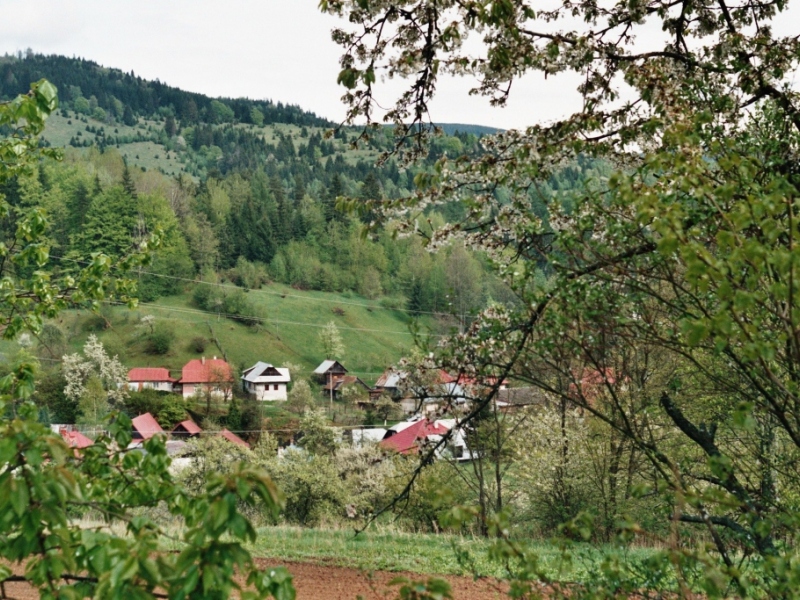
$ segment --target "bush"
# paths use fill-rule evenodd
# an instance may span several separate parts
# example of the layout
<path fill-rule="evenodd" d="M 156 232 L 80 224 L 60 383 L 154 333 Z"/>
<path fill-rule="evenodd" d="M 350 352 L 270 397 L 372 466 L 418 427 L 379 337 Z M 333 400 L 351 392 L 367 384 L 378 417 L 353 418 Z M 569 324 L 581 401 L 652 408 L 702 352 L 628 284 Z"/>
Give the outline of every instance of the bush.
<path fill-rule="evenodd" d="M 155 328 L 154 331 L 147 336 L 146 341 L 146 353 L 156 355 L 165 355 L 170 351 L 174 334 L 171 328 L 160 322 Z"/>
<path fill-rule="evenodd" d="M 206 348 L 208 343 L 207 339 L 201 336 L 197 336 L 192 339 L 189 345 L 189 350 L 199 354 L 201 354 L 204 352 Z"/>
<path fill-rule="evenodd" d="M 178 423 L 186 419 L 187 415 L 182 397 L 175 394 L 164 394 L 161 398 L 161 403 L 159 408 L 157 409 L 156 418 L 160 425 L 167 431 L 171 430 Z"/>
<path fill-rule="evenodd" d="M 390 310 L 399 310 L 404 308 L 407 303 L 407 299 L 401 296 L 396 296 L 394 297 L 385 297 L 380 300 L 380 305 L 384 308 Z"/>
<path fill-rule="evenodd" d="M 131 391 L 125 400 L 122 409 L 126 414 L 132 418 L 148 412 L 154 415 L 158 414 L 163 402 L 164 398 L 170 392 L 163 392 L 151 389 L 144 389 L 140 391 Z"/>
<path fill-rule="evenodd" d="M 259 262 L 251 262 L 242 256 L 237 259 L 236 266 L 230 272 L 231 279 L 239 286 L 250 289 L 258 289 L 269 280 L 266 266 Z"/>

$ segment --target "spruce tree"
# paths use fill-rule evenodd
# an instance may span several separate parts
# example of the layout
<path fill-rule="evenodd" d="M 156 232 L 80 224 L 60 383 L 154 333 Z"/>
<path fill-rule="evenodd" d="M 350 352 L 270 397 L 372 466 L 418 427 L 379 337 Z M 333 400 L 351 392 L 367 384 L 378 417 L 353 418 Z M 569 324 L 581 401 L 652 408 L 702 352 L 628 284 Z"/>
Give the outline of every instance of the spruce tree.
<path fill-rule="evenodd" d="M 175 119 L 172 115 L 168 115 L 166 119 L 165 125 L 164 129 L 166 133 L 170 138 L 175 136 L 177 133 L 177 127 Z"/>
<path fill-rule="evenodd" d="M 103 190 L 102 189 L 101 183 L 99 178 L 99 174 L 95 173 L 95 175 L 93 183 L 92 196 L 95 197 L 101 194 Z"/>
<path fill-rule="evenodd" d="M 294 179 L 294 185 L 293 196 L 295 207 L 299 205 L 306 193 L 306 188 L 305 181 L 301 173 L 296 173 Z"/>
<path fill-rule="evenodd" d="M 132 178 L 127 162 L 125 162 L 124 167 L 122 178 L 122 184 L 123 188 L 128 195 L 133 199 L 137 199 L 138 196 L 135 185 Z"/>
<path fill-rule="evenodd" d="M 335 173 L 332 177 L 325 196 L 324 203 L 324 211 L 326 222 L 329 222 L 335 219 L 339 220 L 343 217 L 342 213 L 336 210 L 336 199 L 343 194 L 343 185 L 339 173 Z"/>
<path fill-rule="evenodd" d="M 91 205 L 92 197 L 85 183 L 81 179 L 78 183 L 74 192 L 68 199 L 67 210 L 68 208 L 68 227 L 69 233 L 78 233 L 83 227 L 85 219 Z M 96 184 L 99 185 L 99 180 L 96 179 Z"/>
<path fill-rule="evenodd" d="M 275 224 L 275 231 L 279 246 L 287 244 L 292 239 L 293 231 L 293 217 L 292 210 L 288 203 L 282 181 L 275 175 L 270 178 L 270 190 L 274 199 L 277 204 L 277 221 Z"/>
<path fill-rule="evenodd" d="M 370 171 L 365 178 L 360 189 L 359 198 L 362 202 L 362 208 L 360 215 L 362 222 L 369 223 L 375 219 L 375 213 L 373 209 L 369 204 L 371 202 L 379 201 L 383 195 L 380 183 L 374 173 Z"/>
<path fill-rule="evenodd" d="M 124 109 L 123 114 L 122 120 L 125 125 L 131 127 L 136 125 L 136 119 L 129 105 L 126 105 Z"/>

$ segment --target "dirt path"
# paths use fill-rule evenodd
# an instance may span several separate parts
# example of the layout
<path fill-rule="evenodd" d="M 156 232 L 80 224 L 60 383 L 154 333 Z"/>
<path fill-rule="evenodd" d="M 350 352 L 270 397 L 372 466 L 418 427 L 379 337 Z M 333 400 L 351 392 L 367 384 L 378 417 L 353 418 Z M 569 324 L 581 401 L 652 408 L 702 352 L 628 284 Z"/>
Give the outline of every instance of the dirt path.
<path fill-rule="evenodd" d="M 292 562 L 264 559 L 257 559 L 259 566 L 264 567 L 283 565 L 287 567 L 293 576 L 298 600 L 355 600 L 359 595 L 366 600 L 389 600 L 397 597 L 397 588 L 389 588 L 388 584 L 394 577 L 404 576 L 414 580 L 424 580 L 430 577 L 416 574 L 379 571 L 373 572 L 371 580 L 368 573 L 357 569 L 319 564 Z M 469 577 L 439 576 L 448 580 L 452 587 L 454 600 L 499 600 L 506 598 L 497 583 L 486 580 L 476 581 Z M 5 590 L 8 598 L 20 600 L 37 600 L 39 595 L 25 583 L 5 583 Z"/>

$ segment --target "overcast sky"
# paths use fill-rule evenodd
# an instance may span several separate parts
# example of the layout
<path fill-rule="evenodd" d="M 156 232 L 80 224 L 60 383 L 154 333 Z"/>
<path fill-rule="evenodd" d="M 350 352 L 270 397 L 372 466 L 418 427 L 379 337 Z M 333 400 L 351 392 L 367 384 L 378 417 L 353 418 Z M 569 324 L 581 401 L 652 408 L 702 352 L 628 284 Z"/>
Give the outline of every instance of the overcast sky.
<path fill-rule="evenodd" d="M 37 52 L 77 56 L 188 90 L 215 96 L 265 98 L 297 105 L 337 121 L 345 115 L 340 99 L 343 90 L 337 84 L 339 48 L 330 40 L 330 30 L 338 21 L 317 11 L 317 0 L 0 0 L 0 53 L 31 49 Z M 580 107 L 574 75 L 564 76 L 544 82 L 538 74 L 516 83 L 508 107 L 492 109 L 485 98 L 466 95 L 472 84 L 463 78 L 440 82 L 431 117 L 438 122 L 482 124 L 502 128 L 520 127 L 565 116 Z M 800 4 L 796 4 L 774 22 L 776 31 L 785 34 L 797 29 L 800 22 Z M 639 42 L 646 44 L 661 34 L 657 22 L 640 32 Z M 390 105 L 398 83 L 392 82 L 383 87 L 384 94 L 377 99 L 384 105 Z"/>
<path fill-rule="evenodd" d="M 330 39 L 330 30 L 338 21 L 318 11 L 316 0 L 37 0 L 0 0 L 0 53 L 11 53 L 29 48 L 41 53 L 82 57 L 150 79 L 157 79 L 177 87 L 214 96 L 264 98 L 296 104 L 330 119 L 341 119 L 344 113 L 340 99 L 343 89 L 336 85 L 339 49 Z M 503 109 L 491 108 L 486 99 L 466 96 L 470 84 L 461 78 L 442 83 L 432 114 L 435 121 L 480 124 L 504 128 L 521 127 L 542 119 L 551 119 L 565 114 L 568 108 L 577 108 L 573 85 L 546 85 L 546 96 L 535 77 L 516 86 L 510 105 Z M 387 93 L 382 99 L 388 104 L 391 96 Z"/>

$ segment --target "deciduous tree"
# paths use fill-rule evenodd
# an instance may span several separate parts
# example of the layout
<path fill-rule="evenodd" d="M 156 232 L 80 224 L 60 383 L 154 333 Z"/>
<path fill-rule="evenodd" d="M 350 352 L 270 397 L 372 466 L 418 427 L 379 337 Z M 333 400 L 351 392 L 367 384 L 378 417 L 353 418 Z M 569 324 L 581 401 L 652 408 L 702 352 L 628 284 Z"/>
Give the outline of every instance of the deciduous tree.
<path fill-rule="evenodd" d="M 715 555 L 674 540 L 666 553 L 683 596 L 697 584 L 710 596 L 775 597 L 792 595 L 796 550 L 778 541 L 800 528 L 792 500 L 800 486 L 792 464 L 800 449 L 800 405 L 797 296 L 800 127 L 800 98 L 791 80 L 800 60 L 800 39 L 777 33 L 776 19 L 788 22 L 787 3 L 751 0 L 731 6 L 726 0 L 704 3 L 647 0 L 601 5 L 590 0 L 539 6 L 525 0 L 460 2 L 421 0 L 324 0 L 321 9 L 347 18 L 332 37 L 344 47 L 338 82 L 347 88 L 348 121 L 373 118 L 379 73 L 408 78 L 408 85 L 386 114 L 397 136 L 396 151 L 408 158 L 424 155 L 432 128 L 425 126 L 438 81 L 446 74 L 474 77 L 474 91 L 503 106 L 521 75 L 535 72 L 551 81 L 566 73 L 575 74 L 577 111 L 567 117 L 485 138 L 481 157 L 442 157 L 433 173 L 418 175 L 416 196 L 376 207 L 398 218 L 400 234 L 418 231 L 415 215 L 441 205 L 462 202 L 466 217 L 439 228 L 429 238 L 433 248 L 458 240 L 484 251 L 517 300 L 489 308 L 462 334 L 441 342 L 439 363 L 474 376 L 514 377 L 575 404 L 622 436 L 649 460 L 655 473 L 652 493 L 665 493 L 673 535 L 680 535 L 679 523 L 697 525 L 713 546 Z M 539 194 L 541 184 L 579 160 L 606 164 L 609 172 L 570 194 Z M 648 359 L 649 347 L 667 364 L 678 363 L 668 377 L 633 379 Z M 585 591 L 594 597 L 639 591 L 634 576 L 605 593 L 599 585 Z M 635 386 L 638 397 L 654 400 L 647 408 L 627 402 L 623 388 Z M 472 415 L 497 394 L 496 383 Z M 478 33 L 483 43 L 468 45 L 463 40 Z M 505 556 L 520 556 L 512 545 Z M 702 573 L 698 584 L 689 571 Z"/>

